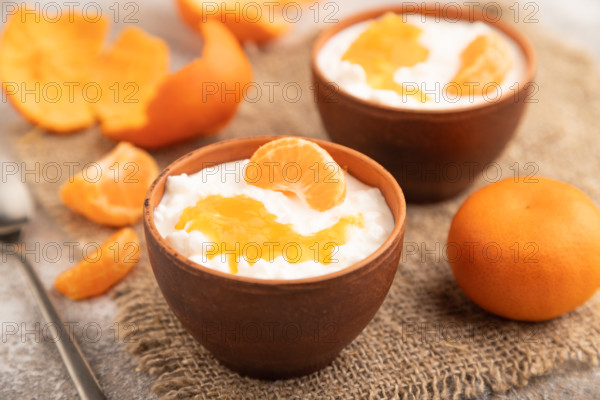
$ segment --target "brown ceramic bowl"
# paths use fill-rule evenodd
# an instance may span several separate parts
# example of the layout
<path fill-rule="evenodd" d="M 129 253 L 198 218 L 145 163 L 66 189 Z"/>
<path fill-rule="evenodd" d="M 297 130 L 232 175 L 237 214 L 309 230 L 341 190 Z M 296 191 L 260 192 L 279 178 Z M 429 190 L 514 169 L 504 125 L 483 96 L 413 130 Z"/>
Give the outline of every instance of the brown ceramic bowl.
<path fill-rule="evenodd" d="M 502 151 L 513 135 L 524 110 L 526 102 L 534 89 L 533 81 L 536 63 L 534 51 L 528 40 L 518 31 L 506 24 L 487 20 L 479 9 L 461 10 L 456 7 L 425 6 L 412 3 L 409 8 L 400 6 L 364 12 L 344 20 L 325 30 L 316 40 L 312 54 L 312 73 L 317 95 L 318 108 L 324 125 L 333 141 L 356 149 L 377 160 L 393 174 L 399 182 L 408 201 L 422 202 L 437 201 L 449 198 L 464 190 Z M 324 44 L 336 33 L 357 23 L 378 17 L 389 11 L 397 13 L 427 13 L 451 20 L 462 19 L 484 21 L 497 28 L 513 40 L 522 51 L 525 62 L 525 74 L 516 91 L 505 92 L 496 101 L 470 105 L 450 110 L 419 110 L 390 107 L 357 98 L 325 79 L 317 64 L 317 56 Z"/>
<path fill-rule="evenodd" d="M 164 170 L 151 187 L 144 208 L 144 226 L 150 260 L 157 282 L 170 308 L 187 330 L 223 364 L 242 374 L 260 378 L 274 379 L 298 376 L 317 371 L 331 362 L 363 329 L 371 320 L 382 303 L 391 285 L 398 266 L 404 234 L 406 207 L 402 191 L 392 176 L 376 162 L 354 150 L 330 142 L 315 141 L 329 152 L 335 160 L 355 177 L 365 183 L 381 190 L 395 219 L 395 228 L 382 246 L 367 258 L 341 271 L 317 277 L 297 280 L 265 280 L 242 277 L 220 272 L 195 263 L 180 254 L 161 237 L 154 223 L 154 209 L 162 198 L 168 176 L 196 172 L 210 165 L 249 158 L 258 147 L 274 138 L 269 136 L 219 142 L 199 149 L 179 159 Z"/>

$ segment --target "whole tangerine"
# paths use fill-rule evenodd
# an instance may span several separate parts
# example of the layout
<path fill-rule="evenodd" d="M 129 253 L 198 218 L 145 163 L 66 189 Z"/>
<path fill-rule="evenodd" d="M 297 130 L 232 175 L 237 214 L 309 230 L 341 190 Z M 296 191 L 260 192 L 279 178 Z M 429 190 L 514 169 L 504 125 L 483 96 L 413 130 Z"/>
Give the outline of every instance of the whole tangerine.
<path fill-rule="evenodd" d="M 600 287 L 600 211 L 582 191 L 568 184 L 547 178 L 509 178 L 484 187 L 470 196 L 459 209 L 452 222 L 448 238 L 448 259 L 458 284 L 467 296 L 485 310 L 506 318 L 525 321 L 544 321 L 568 313 L 588 300 Z"/>

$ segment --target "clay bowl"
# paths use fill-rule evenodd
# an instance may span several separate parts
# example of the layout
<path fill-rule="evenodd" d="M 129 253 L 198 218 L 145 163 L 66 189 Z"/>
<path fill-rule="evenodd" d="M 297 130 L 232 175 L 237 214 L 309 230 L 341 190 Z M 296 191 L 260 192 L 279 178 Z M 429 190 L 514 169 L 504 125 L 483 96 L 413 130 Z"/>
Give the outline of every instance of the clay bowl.
<path fill-rule="evenodd" d="M 305 375 L 325 367 L 356 337 L 371 320 L 382 303 L 392 283 L 399 262 L 405 226 L 406 206 L 402 191 L 390 173 L 373 160 L 356 151 L 331 142 L 315 141 L 329 152 L 336 161 L 358 179 L 381 190 L 395 218 L 395 226 L 390 236 L 378 250 L 363 260 L 341 271 L 318 277 L 296 280 L 265 280 L 242 277 L 216 271 L 195 263 L 181 255 L 162 238 L 154 224 L 154 209 L 162 198 L 168 176 L 196 172 L 208 166 L 248 158 L 261 145 L 274 137 L 258 137 L 219 142 L 196 150 L 177 160 L 164 170 L 151 187 L 144 206 L 144 226 L 150 260 L 158 284 L 170 308 L 188 331 L 224 365 L 241 374 L 259 378 L 274 379 Z"/>
<path fill-rule="evenodd" d="M 412 3 L 409 8 L 400 6 L 364 12 L 344 20 L 323 31 L 314 44 L 312 55 L 312 74 L 317 96 L 317 105 L 324 125 L 332 140 L 358 150 L 378 161 L 397 178 L 409 202 L 427 202 L 438 201 L 452 197 L 466 189 L 501 152 L 512 137 L 534 88 L 533 81 L 536 62 L 534 51 L 528 40 L 519 32 L 506 24 L 487 20 L 479 9 L 463 10 L 456 7 L 422 6 Z M 420 110 L 389 107 L 357 98 L 326 79 L 317 64 L 317 56 L 324 44 L 336 33 L 359 22 L 379 17 L 389 11 L 400 13 L 419 13 L 451 20 L 463 19 L 484 21 L 501 30 L 519 46 L 525 59 L 525 74 L 517 90 L 504 92 L 496 101 L 470 105 L 452 110 Z"/>

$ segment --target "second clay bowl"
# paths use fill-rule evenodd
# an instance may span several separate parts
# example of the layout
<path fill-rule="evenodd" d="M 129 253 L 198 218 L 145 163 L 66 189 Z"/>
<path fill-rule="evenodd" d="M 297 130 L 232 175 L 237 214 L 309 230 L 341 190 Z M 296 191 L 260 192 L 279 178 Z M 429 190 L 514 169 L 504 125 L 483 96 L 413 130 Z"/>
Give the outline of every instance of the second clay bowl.
<path fill-rule="evenodd" d="M 317 96 L 317 103 L 323 124 L 333 141 L 354 148 L 377 160 L 396 177 L 409 201 L 418 202 L 440 201 L 454 196 L 468 187 L 499 155 L 513 136 L 527 103 L 533 100 L 532 95 L 535 88 L 533 82 L 536 62 L 534 51 L 528 40 L 517 30 L 505 23 L 488 21 L 483 14 L 475 9 L 470 12 L 452 7 L 415 6 L 408 8 L 400 6 L 365 12 L 346 19 L 327 29 L 316 39 L 312 55 L 312 74 Z M 516 44 L 523 55 L 525 70 L 518 87 L 493 101 L 456 108 L 430 110 L 392 107 L 361 99 L 350 94 L 333 82 L 329 82 L 319 68 L 317 60 L 320 51 L 328 40 L 344 29 L 361 22 L 377 18 L 390 11 L 397 13 L 426 13 L 430 17 L 446 18 L 450 20 L 465 19 L 489 23 L 502 32 Z"/>

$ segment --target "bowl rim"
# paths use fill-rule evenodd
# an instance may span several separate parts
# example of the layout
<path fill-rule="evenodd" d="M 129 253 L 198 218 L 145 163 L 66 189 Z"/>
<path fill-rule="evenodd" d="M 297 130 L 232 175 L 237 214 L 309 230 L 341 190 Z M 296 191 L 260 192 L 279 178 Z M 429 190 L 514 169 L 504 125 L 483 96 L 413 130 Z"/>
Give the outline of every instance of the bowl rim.
<path fill-rule="evenodd" d="M 398 237 L 403 237 L 406 220 L 406 201 L 401 188 L 393 176 L 382 166 L 371 158 L 351 148 L 332 142 L 324 140 L 302 137 L 304 139 L 342 151 L 352 157 L 361 158 L 369 164 L 378 174 L 383 175 L 385 180 L 391 187 L 393 194 L 399 201 L 399 208 L 398 215 L 394 217 L 394 228 L 383 243 L 373 252 L 363 259 L 343 269 L 323 275 L 298 279 L 265 279 L 241 276 L 219 271 L 195 262 L 184 256 L 171 246 L 159 232 L 154 222 L 154 211 L 155 207 L 151 207 L 151 200 L 157 190 L 164 187 L 171 171 L 195 158 L 198 153 L 211 151 L 221 147 L 244 146 L 247 142 L 264 141 L 261 145 L 275 139 L 290 136 L 257 136 L 224 140 L 197 148 L 174 161 L 161 171 L 150 187 L 145 197 L 143 209 L 143 221 L 145 236 L 149 233 L 158 245 L 160 251 L 166 251 L 177 259 L 176 266 L 196 275 L 203 273 L 237 282 L 259 286 L 303 286 L 336 279 L 363 269 L 373 261 L 388 252 Z"/>
<path fill-rule="evenodd" d="M 326 79 L 317 62 L 319 52 L 326 42 L 339 32 L 355 24 L 379 17 L 386 13 L 432 15 L 449 18 L 452 14 L 457 17 L 456 13 L 445 14 L 445 12 L 453 10 L 460 10 L 459 20 L 465 20 L 480 21 L 496 28 L 510 38 L 521 50 L 525 64 L 525 70 L 523 76 L 519 81 L 516 91 L 509 90 L 498 98 L 492 101 L 451 108 L 435 109 L 424 109 L 392 106 L 363 99 L 353 95 L 344 89 L 340 85 L 336 84 L 335 92 L 346 100 L 368 108 L 393 112 L 410 113 L 417 115 L 442 115 L 457 114 L 484 109 L 507 101 L 512 97 L 517 96 L 521 99 L 521 94 L 529 84 L 533 83 L 537 68 L 537 55 L 531 42 L 523 33 L 512 25 L 504 22 L 504 20 L 492 21 L 487 20 L 480 9 L 476 8 L 472 14 L 463 6 L 458 5 L 452 9 L 445 8 L 441 10 L 433 3 L 415 3 L 416 9 L 407 10 L 405 5 L 379 7 L 362 11 L 348 16 L 319 33 L 313 44 L 311 51 L 311 69 L 317 81 L 322 81 L 326 86 L 335 83 Z M 464 18 L 467 13 L 468 17 Z"/>

